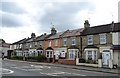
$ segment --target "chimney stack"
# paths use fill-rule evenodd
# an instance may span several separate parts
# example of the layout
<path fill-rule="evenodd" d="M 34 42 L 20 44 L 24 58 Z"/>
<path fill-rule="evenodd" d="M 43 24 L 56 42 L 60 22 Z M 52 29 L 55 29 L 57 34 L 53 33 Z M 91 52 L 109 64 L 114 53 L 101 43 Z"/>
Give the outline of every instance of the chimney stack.
<path fill-rule="evenodd" d="M 90 25 L 88 20 L 85 20 L 84 27 L 85 28 L 91 27 L 90 26 Z"/>
<path fill-rule="evenodd" d="M 44 33 L 44 35 L 47 35 L 47 33 Z"/>
<path fill-rule="evenodd" d="M 31 33 L 31 38 L 35 38 L 36 37 L 35 33 Z"/>
<path fill-rule="evenodd" d="M 56 30 L 53 26 L 51 29 L 51 34 L 56 34 L 57 31 Z"/>

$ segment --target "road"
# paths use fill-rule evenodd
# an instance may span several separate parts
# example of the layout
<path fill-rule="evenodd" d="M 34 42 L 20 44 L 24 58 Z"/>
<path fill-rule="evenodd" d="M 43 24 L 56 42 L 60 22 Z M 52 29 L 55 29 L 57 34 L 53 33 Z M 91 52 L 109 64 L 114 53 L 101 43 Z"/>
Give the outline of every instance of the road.
<path fill-rule="evenodd" d="M 118 74 L 105 73 L 101 72 L 92 71 L 82 70 L 67 68 L 59 67 L 52 66 L 42 65 L 34 64 L 36 63 L 21 62 L 17 61 L 19 62 L 14 61 L 4 60 L 2 63 L 2 68 L 6 70 L 6 72 L 3 72 L 2 76 L 4 76 L 1 78 L 10 78 L 11 76 L 11 78 L 15 77 L 13 78 L 17 77 L 16 78 L 20 77 L 21 78 L 25 77 L 26 78 L 26 77 L 31 78 L 29 77 L 34 78 L 43 78 L 41 77 L 45 78 L 46 77 L 51 78 L 55 77 L 56 78 L 67 78 L 71 77 L 71 78 L 75 77 L 74 78 L 78 77 L 81 78 L 79 77 L 83 78 L 87 77 L 90 78 L 90 76 L 94 76 L 94 77 L 98 78 L 98 76 L 101 76 L 103 78 L 102 76 L 109 78 L 107 76 L 111 77 L 112 78 L 113 78 L 114 75 L 115 78 L 117 78 L 116 76 L 118 76 Z"/>

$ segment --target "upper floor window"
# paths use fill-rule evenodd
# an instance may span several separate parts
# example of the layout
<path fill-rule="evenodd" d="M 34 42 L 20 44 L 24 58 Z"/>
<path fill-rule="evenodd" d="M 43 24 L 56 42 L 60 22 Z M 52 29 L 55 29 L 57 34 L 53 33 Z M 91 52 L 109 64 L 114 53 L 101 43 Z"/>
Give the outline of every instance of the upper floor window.
<path fill-rule="evenodd" d="M 35 47 L 37 47 L 37 42 L 35 42 Z"/>
<path fill-rule="evenodd" d="M 30 48 L 32 48 L 32 43 L 30 43 Z"/>
<path fill-rule="evenodd" d="M 55 41 L 54 45 L 57 46 L 58 46 L 58 40 L 55 40 Z"/>
<path fill-rule="evenodd" d="M 40 45 L 42 45 L 42 41 L 40 41 Z"/>
<path fill-rule="evenodd" d="M 75 45 L 76 43 L 76 38 L 74 36 L 72 39 L 72 45 Z"/>
<path fill-rule="evenodd" d="M 66 46 L 67 44 L 67 38 L 64 38 L 63 41 L 63 46 Z"/>
<path fill-rule="evenodd" d="M 29 48 L 29 45 L 31 44 L 27 43 L 26 44 L 26 48 Z"/>
<path fill-rule="evenodd" d="M 16 46 L 17 50 L 19 48 L 19 44 L 17 44 Z"/>
<path fill-rule="evenodd" d="M 51 47 L 51 41 L 48 41 L 48 46 Z"/>
<path fill-rule="evenodd" d="M 20 48 L 22 48 L 22 44 L 20 44 Z"/>
<path fill-rule="evenodd" d="M 100 34 L 100 44 L 106 44 L 106 34 Z"/>
<path fill-rule="evenodd" d="M 93 43 L 93 37 L 94 36 L 91 35 L 87 36 L 88 40 L 88 45 L 92 45 Z"/>

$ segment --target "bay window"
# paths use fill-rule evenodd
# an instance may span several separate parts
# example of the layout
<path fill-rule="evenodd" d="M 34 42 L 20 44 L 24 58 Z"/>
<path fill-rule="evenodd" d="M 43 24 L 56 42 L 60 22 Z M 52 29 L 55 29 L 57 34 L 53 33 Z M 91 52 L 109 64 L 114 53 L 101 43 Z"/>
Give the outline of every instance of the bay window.
<path fill-rule="evenodd" d="M 48 58 L 52 58 L 52 51 L 51 50 L 47 50 L 46 53 L 46 57 Z"/>
<path fill-rule="evenodd" d="M 87 50 L 86 53 L 86 60 L 97 60 L 97 51 L 95 50 Z"/>
<path fill-rule="evenodd" d="M 70 49 L 68 50 L 69 54 L 69 59 L 74 60 L 76 56 L 77 58 L 78 56 L 78 50 L 76 49 Z"/>

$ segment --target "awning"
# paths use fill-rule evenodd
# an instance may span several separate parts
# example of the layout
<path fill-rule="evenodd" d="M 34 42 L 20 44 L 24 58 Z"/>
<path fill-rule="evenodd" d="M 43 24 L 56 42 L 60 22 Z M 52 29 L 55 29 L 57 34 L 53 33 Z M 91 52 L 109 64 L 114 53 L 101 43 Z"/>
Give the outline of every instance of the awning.
<path fill-rule="evenodd" d="M 67 49 L 79 49 L 79 48 L 75 46 L 71 46 Z"/>
<path fill-rule="evenodd" d="M 112 45 L 111 48 L 113 50 L 120 50 L 120 45 Z"/>
<path fill-rule="evenodd" d="M 45 50 L 54 50 L 50 47 L 49 47 Z"/>
<path fill-rule="evenodd" d="M 83 49 L 90 48 L 97 48 L 98 50 L 98 47 L 93 45 L 89 45 L 87 46 Z"/>
<path fill-rule="evenodd" d="M 44 49 L 40 47 L 38 48 L 36 49 L 38 50 L 42 50 Z"/>

